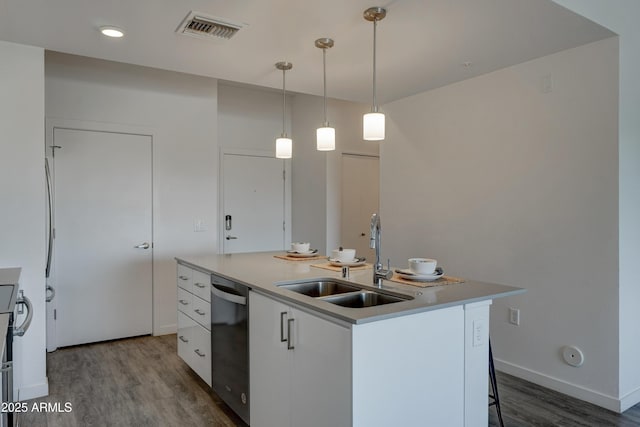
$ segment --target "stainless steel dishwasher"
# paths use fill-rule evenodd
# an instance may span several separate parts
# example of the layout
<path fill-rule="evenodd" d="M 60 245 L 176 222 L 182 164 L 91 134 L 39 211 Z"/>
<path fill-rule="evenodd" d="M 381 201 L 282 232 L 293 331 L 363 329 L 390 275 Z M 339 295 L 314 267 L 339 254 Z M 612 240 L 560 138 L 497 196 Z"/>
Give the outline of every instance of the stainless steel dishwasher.
<path fill-rule="evenodd" d="M 211 323 L 212 387 L 222 400 L 249 425 L 249 380 L 248 327 L 248 297 L 249 287 L 217 275 L 211 274 Z"/>

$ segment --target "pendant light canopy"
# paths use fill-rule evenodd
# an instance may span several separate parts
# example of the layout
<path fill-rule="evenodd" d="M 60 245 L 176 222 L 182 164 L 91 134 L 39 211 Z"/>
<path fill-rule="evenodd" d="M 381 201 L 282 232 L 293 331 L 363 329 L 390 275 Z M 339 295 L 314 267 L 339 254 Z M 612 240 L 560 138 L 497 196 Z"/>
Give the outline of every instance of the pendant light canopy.
<path fill-rule="evenodd" d="M 282 70 L 283 78 L 283 128 L 282 133 L 280 137 L 276 139 L 276 158 L 288 159 L 292 157 L 292 139 L 287 136 L 285 129 L 286 105 L 285 73 L 287 70 L 291 70 L 293 65 L 289 62 L 283 61 L 275 64 L 277 69 Z"/>
<path fill-rule="evenodd" d="M 334 46 L 334 41 L 330 38 L 320 38 L 315 41 L 315 46 L 323 50 L 323 76 L 324 98 L 324 117 L 323 126 L 317 129 L 317 151 L 331 151 L 335 150 L 335 129 L 329 125 L 327 118 L 327 102 L 326 79 L 326 50 Z"/>
<path fill-rule="evenodd" d="M 379 112 L 376 97 L 376 34 L 377 22 L 383 19 L 386 15 L 386 9 L 379 7 L 371 7 L 364 11 L 363 17 L 368 21 L 373 22 L 373 95 L 372 108 L 370 113 L 364 114 L 363 119 L 363 139 L 370 141 L 377 141 L 385 139 L 385 118 L 384 114 Z"/>

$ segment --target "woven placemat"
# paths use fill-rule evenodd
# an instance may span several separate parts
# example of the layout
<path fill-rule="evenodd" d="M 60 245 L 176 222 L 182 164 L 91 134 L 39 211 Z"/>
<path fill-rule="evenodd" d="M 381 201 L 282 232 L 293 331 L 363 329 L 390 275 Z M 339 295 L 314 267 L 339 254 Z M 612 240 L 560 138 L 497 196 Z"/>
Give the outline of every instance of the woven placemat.
<path fill-rule="evenodd" d="M 341 272 L 343 267 L 339 266 L 335 266 L 330 263 L 324 263 L 322 264 L 312 264 L 311 267 L 313 267 L 325 269 L 333 271 Z M 365 264 L 357 266 L 349 266 L 350 270 L 361 270 L 365 269 L 372 268 L 372 264 L 366 263 Z"/>
<path fill-rule="evenodd" d="M 440 278 L 433 281 L 428 282 L 424 282 L 412 281 L 407 279 L 401 278 L 398 274 L 394 272 L 393 277 L 389 280 L 396 282 L 424 288 L 427 287 L 439 286 L 457 283 L 463 283 L 464 279 L 459 278 L 445 275 Z"/>
<path fill-rule="evenodd" d="M 323 255 L 317 255 L 309 257 L 296 257 L 285 255 L 274 255 L 275 258 L 277 258 L 289 261 L 302 261 L 319 260 L 323 260 L 327 259 L 327 256 Z"/>

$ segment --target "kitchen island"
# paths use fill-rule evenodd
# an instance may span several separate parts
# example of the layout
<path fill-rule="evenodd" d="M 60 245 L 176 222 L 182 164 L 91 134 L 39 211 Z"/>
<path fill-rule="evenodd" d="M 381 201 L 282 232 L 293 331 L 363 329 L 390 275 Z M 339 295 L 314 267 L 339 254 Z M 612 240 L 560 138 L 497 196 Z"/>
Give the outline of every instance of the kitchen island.
<path fill-rule="evenodd" d="M 380 426 L 397 425 L 486 426 L 488 418 L 488 357 L 489 307 L 493 299 L 523 292 L 520 288 L 466 280 L 461 283 L 423 288 L 385 280 L 381 289 L 372 285 L 372 269 L 352 269 L 348 279 L 341 279 L 341 273 L 315 267 L 322 260 L 292 261 L 275 258 L 282 252 L 266 252 L 177 258 L 179 268 L 193 269 L 194 274 L 212 274 L 249 286 L 250 409 L 252 426 Z M 313 279 L 342 280 L 359 288 L 404 297 L 398 302 L 361 308 L 346 307 L 296 292 L 280 286 Z"/>

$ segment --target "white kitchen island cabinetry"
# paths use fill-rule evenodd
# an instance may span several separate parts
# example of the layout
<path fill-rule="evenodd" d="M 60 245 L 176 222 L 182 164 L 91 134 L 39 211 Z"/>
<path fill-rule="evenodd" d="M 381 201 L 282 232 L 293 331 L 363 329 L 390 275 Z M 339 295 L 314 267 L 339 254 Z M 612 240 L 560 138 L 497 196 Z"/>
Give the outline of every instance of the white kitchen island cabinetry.
<path fill-rule="evenodd" d="M 177 319 L 177 333 L 178 355 L 211 387 L 211 354 L 210 279 L 210 275 L 180 264 L 177 268 L 177 304 L 178 308 Z"/>
<path fill-rule="evenodd" d="M 251 427 L 270 426 L 294 427 L 331 426 L 350 426 L 351 414 L 351 395 L 350 332 L 349 328 L 326 320 L 305 311 L 255 292 L 250 292 L 250 365 Z"/>
<path fill-rule="evenodd" d="M 250 331 L 251 413 L 252 427 L 286 426 L 305 427 L 339 426 L 367 427 L 401 425 L 487 426 L 487 359 L 483 355 L 487 350 L 488 302 L 452 307 L 361 324 L 339 324 L 290 303 L 252 291 L 250 295 Z M 484 388 L 483 398 L 477 399 L 479 389 Z M 478 402 L 464 402 L 473 395 Z M 284 341 L 290 334 L 292 342 Z"/>

